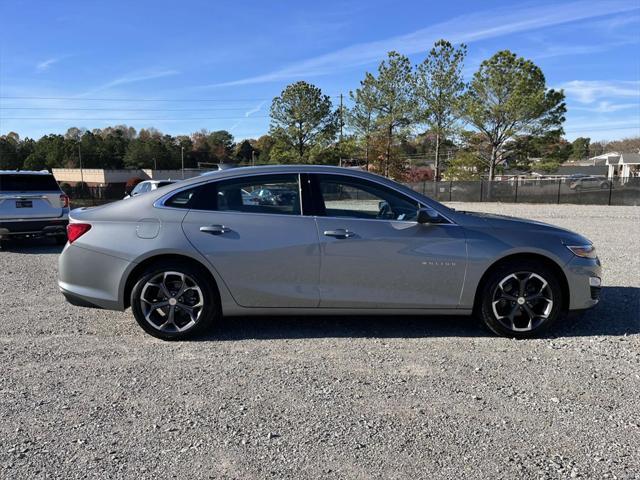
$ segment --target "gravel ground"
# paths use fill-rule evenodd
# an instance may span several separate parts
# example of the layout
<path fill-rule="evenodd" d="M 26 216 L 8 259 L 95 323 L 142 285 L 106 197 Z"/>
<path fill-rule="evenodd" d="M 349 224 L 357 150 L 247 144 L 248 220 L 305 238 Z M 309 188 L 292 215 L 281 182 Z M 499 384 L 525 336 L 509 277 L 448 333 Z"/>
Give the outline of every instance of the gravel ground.
<path fill-rule="evenodd" d="M 142 333 L 129 314 L 77 308 L 66 304 L 55 286 L 59 248 L 44 242 L 31 242 L 0 253 L 0 441 L 0 477 L 16 479 L 53 478 L 474 478 L 640 478 L 640 207 L 620 207 L 459 204 L 456 208 L 497 212 L 543 220 L 581 232 L 596 243 L 606 271 L 602 303 L 581 318 L 565 320 L 544 339 L 520 341 L 492 337 L 466 318 L 269 318 L 225 320 L 219 333 L 193 342 L 165 343 Z"/>

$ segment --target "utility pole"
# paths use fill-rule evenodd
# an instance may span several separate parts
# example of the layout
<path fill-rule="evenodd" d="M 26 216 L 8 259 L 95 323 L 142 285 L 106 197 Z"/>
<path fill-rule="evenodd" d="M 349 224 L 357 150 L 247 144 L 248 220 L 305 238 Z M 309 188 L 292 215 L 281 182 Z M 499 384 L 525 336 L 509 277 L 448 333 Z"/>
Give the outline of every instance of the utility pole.
<path fill-rule="evenodd" d="M 339 166 L 342 166 L 342 152 L 343 130 L 343 95 L 344 94 L 340 93 L 340 115 L 339 113 L 340 121 L 340 126 L 339 147 Z"/>
<path fill-rule="evenodd" d="M 182 179 L 184 179 L 184 146 L 181 146 L 181 165 Z"/>
<path fill-rule="evenodd" d="M 83 189 L 84 187 L 83 170 L 81 152 L 81 148 L 79 144 L 78 146 L 79 162 L 80 169 L 81 183 Z"/>
<path fill-rule="evenodd" d="M 255 150 L 252 149 L 251 156 L 251 165 L 254 166 L 255 166 Z"/>
<path fill-rule="evenodd" d="M 157 162 L 155 157 L 153 157 L 154 166 L 154 170 L 157 170 Z"/>

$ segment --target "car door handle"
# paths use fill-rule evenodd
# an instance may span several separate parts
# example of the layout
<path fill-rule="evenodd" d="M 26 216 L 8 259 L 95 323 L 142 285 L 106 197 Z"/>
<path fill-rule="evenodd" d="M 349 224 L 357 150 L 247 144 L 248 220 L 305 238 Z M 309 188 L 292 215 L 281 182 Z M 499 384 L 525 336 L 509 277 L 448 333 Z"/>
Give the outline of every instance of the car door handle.
<path fill-rule="evenodd" d="M 209 225 L 207 226 L 201 226 L 199 230 L 202 232 L 211 234 L 216 235 L 220 235 L 231 231 L 231 229 L 230 228 L 223 225 Z"/>
<path fill-rule="evenodd" d="M 346 229 L 338 229 L 334 230 L 330 230 L 324 231 L 324 235 L 339 238 L 349 238 L 355 236 L 355 233 L 350 231 Z"/>

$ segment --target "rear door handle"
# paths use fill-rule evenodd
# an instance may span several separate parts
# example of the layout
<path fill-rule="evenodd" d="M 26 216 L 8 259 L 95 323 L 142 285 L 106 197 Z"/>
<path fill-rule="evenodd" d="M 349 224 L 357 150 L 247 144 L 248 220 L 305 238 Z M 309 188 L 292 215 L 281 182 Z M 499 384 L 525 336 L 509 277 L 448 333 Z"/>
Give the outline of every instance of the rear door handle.
<path fill-rule="evenodd" d="M 334 230 L 328 230 L 324 231 L 324 235 L 333 237 L 338 238 L 349 238 L 355 236 L 355 233 L 350 231 L 347 229 L 336 229 Z"/>
<path fill-rule="evenodd" d="M 201 226 L 199 230 L 202 232 L 211 234 L 216 235 L 220 235 L 231 231 L 231 229 L 230 228 L 223 225 L 209 225 L 207 226 Z"/>

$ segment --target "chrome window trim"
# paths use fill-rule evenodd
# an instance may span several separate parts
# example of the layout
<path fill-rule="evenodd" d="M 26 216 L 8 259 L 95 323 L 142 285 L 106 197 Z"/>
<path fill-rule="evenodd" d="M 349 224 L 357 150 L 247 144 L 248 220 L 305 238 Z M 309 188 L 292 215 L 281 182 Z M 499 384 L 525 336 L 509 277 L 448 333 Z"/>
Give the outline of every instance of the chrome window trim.
<path fill-rule="evenodd" d="M 389 185 L 367 176 L 355 174 L 349 171 L 341 172 L 320 172 L 316 170 L 303 167 L 296 171 L 292 172 L 266 172 L 246 174 L 247 173 L 228 176 L 218 179 L 205 179 L 201 182 L 191 184 L 171 191 L 156 200 L 153 204 L 153 208 L 158 208 L 172 210 L 188 211 L 194 209 L 171 207 L 164 205 L 164 202 L 174 195 L 188 189 L 199 187 L 203 185 L 219 181 L 228 180 L 245 177 L 273 175 L 297 175 L 299 188 L 301 190 L 301 174 L 318 175 L 322 175 L 345 176 L 367 181 L 390 189 L 401 195 L 408 197 L 415 201 L 422 207 L 434 208 L 450 225 L 458 225 L 450 217 L 444 214 L 437 208 L 431 205 L 426 204 L 418 198 L 406 192 L 400 190 L 391 185 Z M 300 215 L 287 215 L 291 217 L 298 216 L 309 216 L 304 214 L 302 200 L 302 191 L 300 190 L 301 211 Z M 317 218 L 339 218 L 358 219 L 353 217 L 329 217 L 325 216 Z M 221 211 L 215 210 L 197 210 L 200 211 L 208 211 L 221 213 Z M 260 213 L 260 215 L 283 215 L 281 214 L 272 214 Z M 447 223 L 440 223 L 436 225 L 447 225 Z M 418 223 L 414 222 L 403 221 L 410 223 Z M 238 213 L 247 213 L 245 212 L 235 212 Z"/>
<path fill-rule="evenodd" d="M 259 173 L 247 175 L 239 175 L 217 179 L 210 179 L 174 190 L 164 195 L 155 201 L 152 205 L 154 208 L 170 210 L 187 211 L 211 212 L 220 213 L 248 214 L 255 215 L 271 215 L 291 217 L 301 217 L 305 216 L 303 211 L 301 181 L 301 172 L 279 172 L 273 173 L 269 173 Z M 296 176 L 298 185 L 300 208 L 300 214 L 265 213 L 263 212 L 247 212 L 227 210 L 204 210 L 188 208 L 169 207 L 164 204 L 168 199 L 181 192 L 187 190 L 200 187 L 204 185 L 223 181 L 244 178 L 249 178 L 259 176 L 270 176 L 275 174 L 276 176 L 289 175 Z"/>

